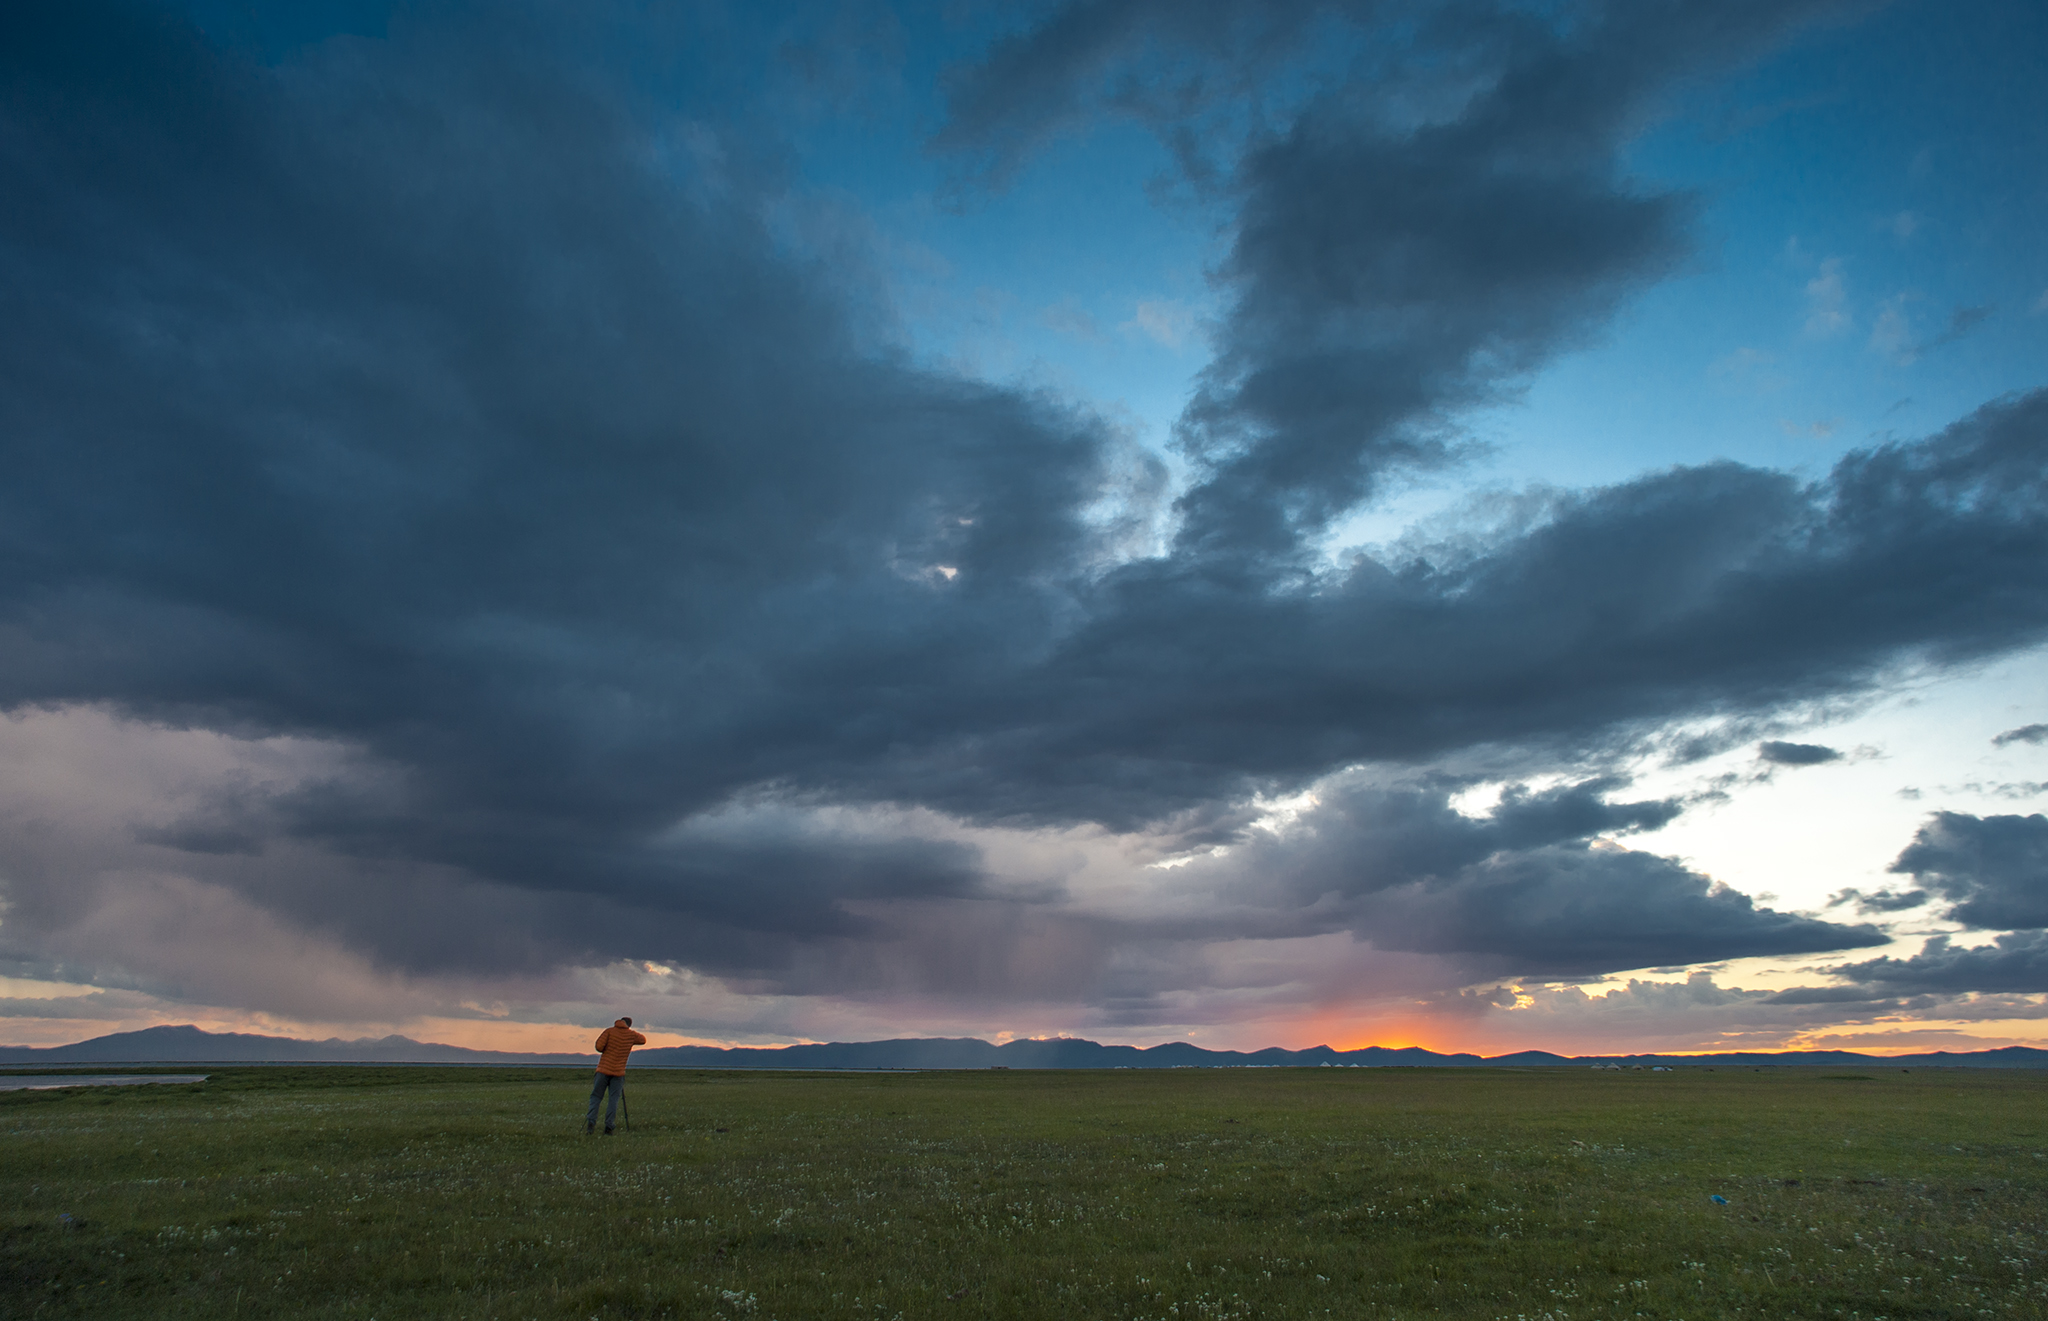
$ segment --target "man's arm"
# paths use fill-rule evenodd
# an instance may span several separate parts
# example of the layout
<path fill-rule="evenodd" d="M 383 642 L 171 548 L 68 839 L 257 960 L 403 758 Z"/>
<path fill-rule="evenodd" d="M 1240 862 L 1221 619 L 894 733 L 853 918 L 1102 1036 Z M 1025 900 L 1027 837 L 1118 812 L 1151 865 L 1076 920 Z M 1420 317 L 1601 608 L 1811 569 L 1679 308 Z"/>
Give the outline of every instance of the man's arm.
<path fill-rule="evenodd" d="M 624 1034 L 631 1042 L 634 1046 L 646 1044 L 647 1038 L 636 1030 L 626 1029 Z"/>
<path fill-rule="evenodd" d="M 595 1042 L 594 1050 L 601 1055 L 607 1048 L 610 1036 L 614 1029 L 608 1028 L 600 1033 Z"/>

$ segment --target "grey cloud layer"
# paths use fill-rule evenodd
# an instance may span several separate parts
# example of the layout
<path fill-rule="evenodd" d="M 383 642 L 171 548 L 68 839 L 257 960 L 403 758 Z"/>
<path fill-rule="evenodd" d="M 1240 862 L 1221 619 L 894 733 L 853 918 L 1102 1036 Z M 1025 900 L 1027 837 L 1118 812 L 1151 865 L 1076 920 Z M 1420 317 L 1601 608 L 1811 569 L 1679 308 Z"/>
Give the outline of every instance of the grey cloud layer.
<path fill-rule="evenodd" d="M 1974 993 L 2015 993 L 2038 995 L 2048 991 L 2048 931 L 2037 930 L 2002 934 L 1987 946 L 1955 948 L 1949 936 L 1933 936 L 1918 955 L 1904 959 L 1888 957 L 1848 964 L 1838 972 L 1881 994 L 1930 993 L 1945 997 Z"/>
<path fill-rule="evenodd" d="M 1920 888 L 1902 893 L 1853 897 L 1866 909 L 1905 908 L 1936 900 L 1949 904 L 1942 916 L 1978 930 L 2004 930 L 1989 946 L 1955 947 L 1947 934 L 1930 938 L 1919 954 L 1907 959 L 1887 957 L 1850 964 L 1836 970 L 1859 987 L 1853 993 L 1962 995 L 1975 994 L 2040 994 L 2048 991 L 2048 816 L 1984 816 L 1938 811 L 1920 830 L 1889 870 L 1911 876 Z"/>
<path fill-rule="evenodd" d="M 1842 755 L 1839 750 L 1821 745 L 1802 744 L 1782 741 L 1765 741 L 1758 746 L 1759 759 L 1775 765 L 1796 766 L 1816 765 L 1840 759 Z"/>
<path fill-rule="evenodd" d="M 1920 886 L 1950 901 L 1947 917 L 1978 929 L 2048 928 L 2048 818 L 2041 815 L 1978 817 L 1962 813 L 1937 812 L 1894 863 L 1891 871 L 1911 875 Z"/>
<path fill-rule="evenodd" d="M 1617 8 L 1570 37 L 1498 17 L 1469 37 L 1480 89 L 1464 109 L 1405 135 L 1356 107 L 1319 103 L 1245 159 L 1236 312 L 1183 432 L 1203 468 L 1168 556 L 1118 558 L 1162 470 L 1082 409 L 916 367 L 870 338 L 846 277 L 782 252 L 762 215 L 775 194 L 727 169 L 707 127 L 648 122 L 577 69 L 456 30 L 315 51 L 274 69 L 240 64 L 157 10 L 81 3 L 0 17 L 0 170 L 0 707 L 87 701 L 167 723 L 311 734 L 359 749 L 365 771 L 224 801 L 147 837 L 208 877 L 395 966 L 522 967 L 616 955 L 692 958 L 735 975 L 814 966 L 879 929 L 850 904 L 976 905 L 987 860 L 957 841 L 673 832 L 747 790 L 821 803 L 919 803 L 970 821 L 1131 828 L 1188 818 L 1242 840 L 1242 800 L 1362 762 L 1421 763 L 1459 749 L 1514 742 L 1571 753 L 1675 718 L 1757 710 L 1865 686 L 1901 659 L 1962 660 L 2038 641 L 2048 620 L 2047 393 L 2001 401 L 1928 441 L 1856 452 L 1818 483 L 1722 463 L 1562 497 L 1542 525 L 1484 542 L 1323 572 L 1300 555 L 1315 531 L 1399 464 L 1432 459 L 1429 421 L 1521 378 L 1680 250 L 1682 203 L 1632 191 L 1613 163 L 1627 125 L 1672 77 L 1768 39 L 1784 7 L 1658 5 L 1665 27 Z M 1388 814 L 1359 797 L 1271 862 L 1288 888 L 1241 929 L 1354 929 L 1380 945 L 1579 971 L 1868 943 L 1870 931 L 1767 912 L 1665 859 L 1591 849 L 1588 838 L 1665 819 L 1669 805 L 1615 806 L 1590 790 L 1513 800 L 1481 828 L 1425 797 Z M 1344 897 L 1328 921 L 1296 914 L 1311 879 Z M 462 915 L 462 941 L 419 940 L 422 920 Z"/>
<path fill-rule="evenodd" d="M 1869 926 L 1846 926 L 1756 908 L 1747 896 L 1721 887 L 1672 859 L 1620 847 L 1608 836 L 1661 827 L 1680 812 L 1674 801 L 1612 802 L 1606 795 L 1618 785 L 1596 780 L 1539 793 L 1512 787 L 1487 817 L 1455 812 L 1444 789 L 1389 789 L 1362 785 L 1325 787 L 1320 805 L 1293 829 L 1252 839 L 1218 861 L 1187 866 L 1193 881 L 1214 873 L 1230 878 L 1223 887 L 1242 907 L 1223 920 L 1270 936 L 1344 930 L 1382 949 L 1471 957 L 1475 969 L 1558 976 L 1758 954 L 1840 949 L 1883 943 L 1885 937 Z"/>
<path fill-rule="evenodd" d="M 998 167 L 1094 103 L 1141 116 L 1173 142 L 1247 95 L 1242 78 L 1297 41 L 1348 49 L 1333 28 L 1351 27 L 1350 65 L 1278 129 L 1254 125 L 1228 191 L 1237 205 L 1233 248 L 1221 271 L 1233 295 L 1213 359 L 1179 425 L 1179 440 L 1203 473 L 1181 500 L 1180 554 L 1226 562 L 1301 554 L 1336 519 L 1404 469 L 1445 464 L 1456 450 L 1445 429 L 1454 411 L 1496 398 L 1603 321 L 1620 299 L 1666 271 L 1685 252 L 1689 198 L 1645 190 L 1624 177 L 1620 149 L 1678 78 L 1711 72 L 1753 53 L 1789 27 L 1844 6 L 1830 3 L 1586 3 L 1566 6 L 1552 27 L 1513 5 L 1294 4 L 1072 0 L 1031 33 L 1008 41 L 954 87 L 954 119 L 940 142 L 992 154 Z M 1417 85 L 1415 68 L 1443 68 L 1439 86 Z"/>

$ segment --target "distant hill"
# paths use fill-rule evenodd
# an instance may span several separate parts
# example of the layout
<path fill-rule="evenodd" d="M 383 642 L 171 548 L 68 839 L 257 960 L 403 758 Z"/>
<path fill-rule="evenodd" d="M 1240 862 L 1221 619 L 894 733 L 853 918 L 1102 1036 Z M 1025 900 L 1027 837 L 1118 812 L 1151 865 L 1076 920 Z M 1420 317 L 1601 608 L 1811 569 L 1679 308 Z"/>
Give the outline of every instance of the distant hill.
<path fill-rule="evenodd" d="M 973 1038 L 911 1038 L 882 1041 L 766 1047 L 642 1047 L 631 1058 L 640 1067 L 830 1070 L 859 1069 L 1074 1069 L 1206 1067 L 1509 1067 L 1621 1065 L 1712 1067 L 1773 1067 L 1794 1066 L 2048 1068 L 2048 1051 L 2017 1046 L 1966 1053 L 1937 1052 L 1907 1056 L 1874 1056 L 1845 1051 L 1567 1057 L 1535 1050 L 1487 1058 L 1468 1053 L 1442 1054 L 1418 1048 L 1370 1047 L 1343 1052 L 1323 1045 L 1302 1050 L 1213 1051 L 1179 1041 L 1143 1048 L 1076 1039 L 1022 1040 L 999 1045 Z M 374 1039 L 312 1041 L 263 1035 L 208 1033 L 194 1026 L 166 1026 L 110 1035 L 56 1047 L 0 1047 L 0 1065 L 195 1063 L 362 1063 L 591 1065 L 594 1054 L 483 1051 L 392 1036 Z"/>
<path fill-rule="evenodd" d="M 637 1049 L 633 1060 L 668 1066 L 819 1069 L 888 1069 L 892 1068 L 969 1069 L 1000 1067 L 1027 1069 L 1150 1068 L 1241 1066 L 1315 1066 L 1323 1064 L 1418 1065 L 1454 1066 L 1486 1063 L 1476 1054 L 1443 1055 L 1416 1048 L 1372 1048 L 1344 1053 L 1322 1045 L 1297 1052 L 1272 1047 L 1254 1052 L 1215 1051 L 1176 1041 L 1146 1048 L 1101 1044 L 1081 1039 L 1019 1040 L 998 1046 L 976 1038 L 914 1038 L 873 1042 L 820 1044 L 765 1048 L 674 1047 Z M 1562 1057 L 1544 1056 L 1528 1062 L 1564 1063 Z"/>
<path fill-rule="evenodd" d="M 595 1057 L 577 1054 L 554 1055 L 483 1051 L 442 1044 L 423 1043 L 398 1035 L 375 1039 L 306 1041 L 292 1038 L 239 1033 L 217 1034 L 186 1025 L 158 1027 L 103 1036 L 68 1045 L 44 1048 L 0 1047 L 0 1064 L 129 1063 L 281 1063 L 294 1062 L 524 1064 L 581 1064 Z"/>

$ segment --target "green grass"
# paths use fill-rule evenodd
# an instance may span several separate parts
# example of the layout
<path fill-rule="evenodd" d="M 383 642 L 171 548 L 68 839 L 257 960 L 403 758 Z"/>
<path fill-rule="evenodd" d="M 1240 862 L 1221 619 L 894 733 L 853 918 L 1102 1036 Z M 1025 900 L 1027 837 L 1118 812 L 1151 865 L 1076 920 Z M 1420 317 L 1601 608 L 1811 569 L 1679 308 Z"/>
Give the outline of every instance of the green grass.
<path fill-rule="evenodd" d="M 1215 1070 L 814 1075 L 636 1071 L 628 1078 L 634 1130 L 609 1141 L 580 1133 L 589 1074 L 562 1069 L 220 1068 L 206 1084 L 0 1095 L 0 1317 L 705 1318 L 1380 1318 L 2048 1318 L 2041 1236 L 2048 1207 L 2048 1077 L 2033 1074 L 1879 1069 L 1855 1078 L 1800 1071 Z"/>

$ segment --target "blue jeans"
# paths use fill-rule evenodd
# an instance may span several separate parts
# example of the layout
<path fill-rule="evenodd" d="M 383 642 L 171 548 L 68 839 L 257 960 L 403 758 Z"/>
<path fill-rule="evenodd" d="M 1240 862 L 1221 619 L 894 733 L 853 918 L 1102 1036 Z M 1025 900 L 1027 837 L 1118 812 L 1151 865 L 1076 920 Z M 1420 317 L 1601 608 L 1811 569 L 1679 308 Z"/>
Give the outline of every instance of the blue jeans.
<path fill-rule="evenodd" d="M 605 1132 L 613 1131 L 615 1115 L 622 1097 L 624 1080 L 622 1075 L 608 1075 L 600 1072 L 595 1074 L 586 1121 L 586 1130 L 594 1126 L 598 1116 L 600 1099 L 608 1096 L 608 1103 L 605 1108 Z"/>

